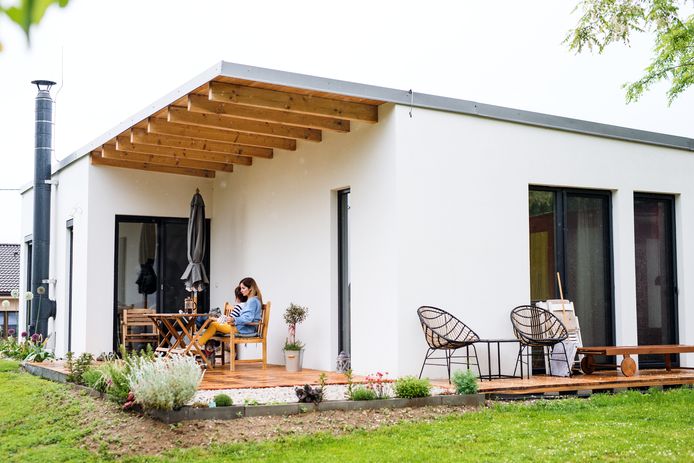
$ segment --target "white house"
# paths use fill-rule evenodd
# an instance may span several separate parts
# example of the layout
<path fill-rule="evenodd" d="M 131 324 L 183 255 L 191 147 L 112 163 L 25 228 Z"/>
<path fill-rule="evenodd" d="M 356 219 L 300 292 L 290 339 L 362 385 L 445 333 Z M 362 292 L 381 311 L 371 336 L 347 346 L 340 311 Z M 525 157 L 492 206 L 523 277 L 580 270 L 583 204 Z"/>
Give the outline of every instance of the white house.
<path fill-rule="evenodd" d="M 150 306 L 162 311 L 178 311 L 185 295 L 179 278 L 185 267 L 185 225 L 193 192 L 199 187 L 209 220 L 209 303 L 214 308 L 233 298 L 233 288 L 242 277 L 254 276 L 273 307 L 269 331 L 269 362 L 280 363 L 286 330 L 281 314 L 290 301 L 310 307 L 308 319 L 298 327 L 297 338 L 306 342 L 305 367 L 333 369 L 338 351 L 348 348 L 356 372 L 388 371 L 393 375 L 418 373 L 426 348 L 415 309 L 430 304 L 453 313 L 484 338 L 507 338 L 512 335 L 509 313 L 517 305 L 559 296 L 554 273 L 561 272 L 565 296 L 574 301 L 586 345 L 694 343 L 694 296 L 685 288 L 694 288 L 694 242 L 685 238 L 694 234 L 694 140 L 460 100 L 221 62 L 54 166 L 51 229 L 51 295 L 58 303 L 54 324 L 57 353 L 113 351 L 118 306 Z M 146 299 L 137 289 L 141 240 L 148 233 L 157 240 L 155 269 L 160 287 Z M 32 188 L 23 191 L 22 289 L 25 286 L 32 231 Z M 692 353 L 680 356 L 680 365 L 694 366 Z M 515 350 L 504 354 L 504 363 L 513 365 Z"/>

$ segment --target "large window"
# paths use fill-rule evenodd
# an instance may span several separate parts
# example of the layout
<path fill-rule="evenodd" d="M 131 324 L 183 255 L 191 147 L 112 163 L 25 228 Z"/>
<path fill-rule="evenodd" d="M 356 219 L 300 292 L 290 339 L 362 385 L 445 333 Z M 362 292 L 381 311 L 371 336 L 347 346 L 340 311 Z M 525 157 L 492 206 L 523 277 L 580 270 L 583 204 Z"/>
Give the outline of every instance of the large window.
<path fill-rule="evenodd" d="M 637 304 L 637 332 L 639 345 L 676 344 L 678 339 L 677 332 L 676 300 L 677 288 L 676 282 L 674 242 L 675 231 L 674 200 L 671 196 L 644 194 L 635 194 L 634 205 L 635 258 Z M 663 357 L 643 355 L 639 357 L 639 366 L 663 367 Z M 673 356 L 674 365 L 678 362 L 677 356 Z"/>
<path fill-rule="evenodd" d="M 614 323 L 610 207 L 610 193 L 602 191 L 531 187 L 529 193 L 530 255 L 530 279 L 531 297 L 533 301 L 559 298 L 560 294 L 556 274 L 560 274 L 563 286 L 564 297 L 573 301 L 580 324 L 584 345 L 614 345 Z"/>

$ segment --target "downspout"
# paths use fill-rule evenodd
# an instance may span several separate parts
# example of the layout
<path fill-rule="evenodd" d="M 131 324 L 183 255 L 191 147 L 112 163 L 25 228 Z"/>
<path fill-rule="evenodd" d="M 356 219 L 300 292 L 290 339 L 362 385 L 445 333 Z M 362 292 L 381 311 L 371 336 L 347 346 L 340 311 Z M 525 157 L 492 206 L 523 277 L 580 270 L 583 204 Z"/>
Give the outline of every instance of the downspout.
<path fill-rule="evenodd" d="M 34 181 L 33 242 L 31 288 L 35 297 L 32 301 L 31 310 L 31 322 L 29 328 L 31 334 L 38 333 L 45 339 L 48 335 L 48 318 L 55 315 L 55 304 L 50 300 L 46 285 L 49 281 L 51 195 L 51 163 L 53 151 L 53 101 L 50 94 L 50 89 L 56 83 L 48 80 L 37 80 L 31 82 L 37 86 L 38 90 L 35 102 L 35 158 Z"/>

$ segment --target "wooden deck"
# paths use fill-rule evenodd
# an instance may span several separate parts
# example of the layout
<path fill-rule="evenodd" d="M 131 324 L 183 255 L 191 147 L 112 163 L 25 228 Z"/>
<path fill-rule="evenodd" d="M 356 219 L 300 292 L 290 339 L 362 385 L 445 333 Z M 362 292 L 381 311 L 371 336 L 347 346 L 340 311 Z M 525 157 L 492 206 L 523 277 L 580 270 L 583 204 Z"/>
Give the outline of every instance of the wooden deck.
<path fill-rule="evenodd" d="M 533 395 L 553 393 L 623 389 L 683 385 L 694 385 L 694 369 L 674 369 L 670 371 L 663 370 L 640 370 L 633 376 L 627 377 L 616 371 L 603 371 L 588 375 L 576 375 L 569 378 L 538 375 L 528 378 L 501 379 L 489 381 L 479 381 L 480 393 L 492 395 Z M 236 371 L 230 371 L 228 365 L 205 370 L 199 390 L 210 390 L 298 386 L 305 384 L 318 384 L 320 373 L 326 373 L 326 384 L 346 384 L 346 377 L 339 373 L 309 369 L 294 373 L 286 372 L 284 365 L 270 365 L 264 370 L 258 365 L 239 365 Z M 33 363 L 34 366 L 64 375 L 68 374 L 63 361 Z M 453 390 L 446 379 L 431 380 L 434 385 L 446 389 Z M 364 376 L 354 376 L 354 383 L 364 382 Z"/>
<path fill-rule="evenodd" d="M 640 370 L 633 376 L 628 377 L 616 371 L 603 371 L 588 375 L 579 374 L 569 378 L 539 375 L 524 379 L 518 378 L 479 381 L 480 393 L 499 395 L 520 395 L 605 390 L 681 385 L 694 385 L 694 369 L 674 369 L 670 371 L 663 369 L 656 370 Z M 449 386 L 447 380 L 431 381 L 438 386 L 445 387 Z"/>
<path fill-rule="evenodd" d="M 223 367 L 218 365 L 214 368 L 205 370 L 202 383 L 198 389 L 203 390 L 236 389 L 241 388 L 257 388 L 291 386 L 298 386 L 306 384 L 317 385 L 321 373 L 326 373 L 326 384 L 347 384 L 345 374 L 304 368 L 302 371 L 294 373 L 287 372 L 284 365 L 274 365 L 268 364 L 264 371 L 259 365 L 249 364 L 240 364 L 233 373 L 227 365 Z M 364 378 L 355 376 L 354 382 L 362 382 Z"/>

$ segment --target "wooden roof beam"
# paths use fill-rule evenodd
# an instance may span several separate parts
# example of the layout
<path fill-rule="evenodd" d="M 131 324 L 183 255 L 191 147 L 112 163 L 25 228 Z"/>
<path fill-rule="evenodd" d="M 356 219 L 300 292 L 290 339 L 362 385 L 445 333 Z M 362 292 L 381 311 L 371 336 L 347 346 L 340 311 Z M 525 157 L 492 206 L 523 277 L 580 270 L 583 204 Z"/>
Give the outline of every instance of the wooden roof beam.
<path fill-rule="evenodd" d="M 210 171 L 201 169 L 197 169 L 177 167 L 162 166 L 148 163 L 125 161 L 105 158 L 100 156 L 100 153 L 96 152 L 92 152 L 91 157 L 92 164 L 97 165 L 126 168 L 140 170 L 157 172 L 193 176 L 211 178 L 215 178 L 215 171 Z"/>
<path fill-rule="evenodd" d="M 378 123 L 378 106 L 327 98 L 245 86 L 214 81 L 210 82 L 209 99 L 217 102 L 230 103 L 284 110 L 303 113 L 354 120 L 370 123 Z"/>
<path fill-rule="evenodd" d="M 170 156 L 161 156 L 134 152 L 122 151 L 109 147 L 102 148 L 102 158 L 136 162 L 141 162 L 159 165 L 209 170 L 214 170 L 226 172 L 233 172 L 233 165 L 229 163 L 194 160 Z"/>
<path fill-rule="evenodd" d="M 320 142 L 322 137 L 321 131 L 314 129 L 290 126 L 281 124 L 222 116 L 217 114 L 189 112 L 188 110 L 176 107 L 169 107 L 167 121 L 175 123 L 186 124 L 213 128 L 225 130 L 230 130 L 283 137 L 288 138 L 293 138 L 311 141 Z"/>
<path fill-rule="evenodd" d="M 273 156 L 273 149 L 267 148 L 241 145 L 207 140 L 150 133 L 143 129 L 132 129 L 130 137 L 131 141 L 135 144 L 162 146 L 187 149 L 226 154 L 233 154 L 243 156 L 251 156 L 271 159 Z"/>
<path fill-rule="evenodd" d="M 154 118 L 150 118 L 148 125 L 148 132 L 153 133 L 186 137 L 197 139 L 219 141 L 227 143 L 291 150 L 296 150 L 296 140 L 294 139 L 277 137 L 239 132 L 227 130 L 221 130 L 204 127 L 186 125 L 182 124 L 170 123 L 163 119 Z"/>
<path fill-rule="evenodd" d="M 160 156 L 166 156 L 183 159 L 202 161 L 228 163 L 250 166 L 253 162 L 251 157 L 220 153 L 215 153 L 203 151 L 152 145 L 144 145 L 132 143 L 129 137 L 118 137 L 115 149 L 119 151 L 123 151 Z"/>
<path fill-rule="evenodd" d="M 226 103 L 209 100 L 206 95 L 194 95 L 192 94 L 188 96 L 188 110 L 193 112 L 215 114 L 255 120 L 272 122 L 317 129 L 322 129 L 340 132 L 350 132 L 350 120 L 297 113 L 288 111 L 262 108 L 231 103 Z"/>

